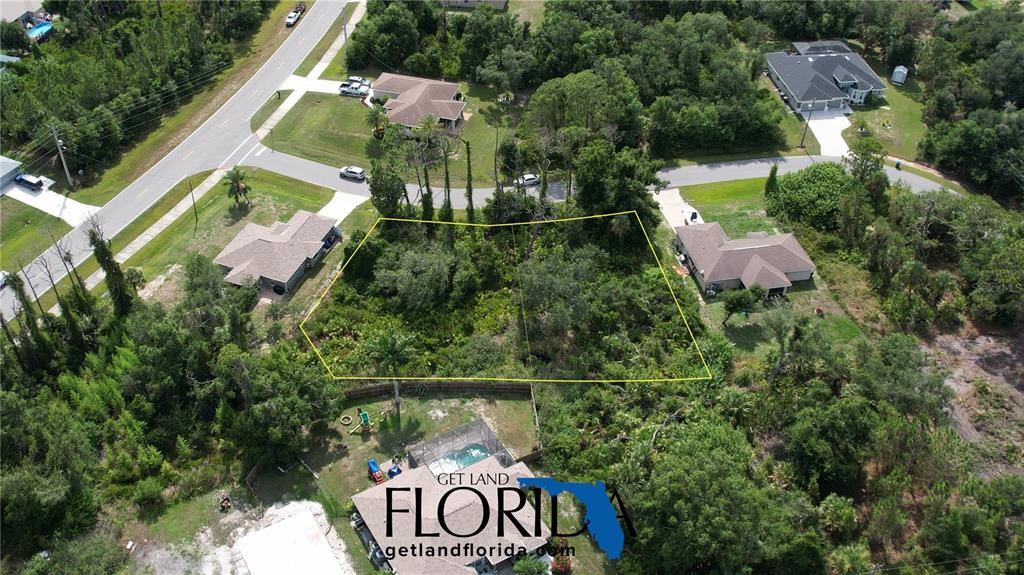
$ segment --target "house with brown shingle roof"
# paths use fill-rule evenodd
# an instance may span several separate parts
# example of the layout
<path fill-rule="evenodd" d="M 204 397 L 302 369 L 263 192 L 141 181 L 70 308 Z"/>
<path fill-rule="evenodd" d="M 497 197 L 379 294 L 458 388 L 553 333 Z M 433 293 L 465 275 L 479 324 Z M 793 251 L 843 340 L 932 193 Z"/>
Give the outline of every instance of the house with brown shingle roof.
<path fill-rule="evenodd" d="M 685 258 L 691 273 L 705 293 L 716 293 L 727 289 L 748 288 L 756 284 L 765 288 L 770 296 L 785 294 L 794 282 L 810 280 L 816 270 L 816 266 L 792 233 L 770 235 L 765 232 L 751 232 L 745 238 L 730 240 L 718 222 L 676 227 L 677 247 Z"/>
<path fill-rule="evenodd" d="M 269 227 L 249 222 L 213 260 L 226 271 L 225 281 L 237 285 L 246 285 L 256 280 L 263 286 L 278 288 L 288 291 L 295 287 L 305 271 L 313 267 L 340 237 L 340 233 L 335 226 L 335 220 L 300 209 L 288 222 L 275 222 Z"/>
<path fill-rule="evenodd" d="M 537 511 L 532 504 L 532 498 L 527 497 L 521 508 L 516 509 L 518 501 L 508 493 L 501 494 L 498 487 L 518 487 L 518 478 L 534 476 L 525 464 L 519 462 L 506 467 L 495 454 L 451 474 L 444 483 L 425 465 L 406 470 L 393 478 L 353 496 L 352 500 L 358 512 L 357 529 L 368 529 L 372 556 L 380 559 L 379 568 L 400 575 L 428 575 L 441 574 L 470 575 L 499 572 L 510 567 L 515 558 L 504 551 L 519 549 L 539 557 L 546 555 L 546 541 L 551 531 L 541 522 L 541 537 L 532 536 Z M 505 516 L 497 513 L 499 496 L 504 498 L 503 508 L 527 530 L 528 535 L 521 534 Z M 393 509 L 410 510 L 392 514 L 391 535 L 387 535 L 389 489 Z M 464 546 L 468 541 L 472 546 L 471 552 L 454 555 L 449 551 Z M 424 533 L 438 533 L 436 537 L 415 536 L 417 526 Z M 475 533 L 472 537 L 457 537 L 450 533 Z M 439 503 L 444 499 L 443 516 L 439 516 Z M 505 522 L 500 537 L 498 528 L 499 522 Z M 467 490 L 468 485 L 480 495 Z"/>
<path fill-rule="evenodd" d="M 462 97 L 459 84 L 431 79 L 388 73 L 382 73 L 373 84 L 373 99 L 386 101 L 384 105 L 390 122 L 410 128 L 415 128 L 419 126 L 423 117 L 429 115 L 436 116 L 447 130 L 454 131 L 459 128 L 466 104 Z"/>

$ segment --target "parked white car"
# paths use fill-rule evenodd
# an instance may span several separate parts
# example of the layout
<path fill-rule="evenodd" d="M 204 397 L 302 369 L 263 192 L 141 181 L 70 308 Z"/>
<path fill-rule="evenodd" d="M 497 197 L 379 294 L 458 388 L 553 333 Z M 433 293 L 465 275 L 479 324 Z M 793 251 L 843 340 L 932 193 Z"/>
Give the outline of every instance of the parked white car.
<path fill-rule="evenodd" d="M 298 11 L 292 11 L 286 16 L 285 23 L 286 27 L 293 27 L 299 20 L 302 14 Z"/>
<path fill-rule="evenodd" d="M 0 271 L 0 289 L 6 287 L 10 278 L 10 273 L 6 271 Z"/>
<path fill-rule="evenodd" d="M 345 166 L 340 169 L 340 176 L 349 179 L 359 181 L 363 181 L 366 177 L 366 173 L 364 169 L 356 166 Z"/>
<path fill-rule="evenodd" d="M 360 76 L 350 76 L 346 79 L 348 83 L 354 85 L 362 85 L 370 88 L 371 83 L 370 80 Z"/>
<path fill-rule="evenodd" d="M 541 179 L 538 175 L 534 174 L 525 174 L 521 177 L 516 179 L 516 184 L 523 187 L 531 187 L 539 185 L 541 183 Z"/>
<path fill-rule="evenodd" d="M 369 93 L 369 87 L 365 85 L 346 81 L 341 84 L 339 88 L 339 93 L 344 96 L 366 97 Z"/>

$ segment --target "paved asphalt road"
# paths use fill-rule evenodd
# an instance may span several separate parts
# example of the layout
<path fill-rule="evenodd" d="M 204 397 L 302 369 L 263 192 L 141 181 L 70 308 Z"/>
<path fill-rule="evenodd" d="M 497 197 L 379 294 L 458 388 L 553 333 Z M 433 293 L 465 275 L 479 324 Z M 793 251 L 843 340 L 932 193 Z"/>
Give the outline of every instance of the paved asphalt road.
<path fill-rule="evenodd" d="M 820 161 L 839 161 L 836 157 L 816 156 L 789 156 L 751 160 L 743 160 L 694 165 L 663 169 L 658 174 L 672 187 L 732 180 L 766 177 L 773 163 L 779 163 L 778 173 L 783 174 L 798 170 Z M 246 158 L 244 165 L 272 171 L 301 180 L 347 192 L 370 197 L 366 182 L 355 182 L 339 178 L 339 168 L 293 156 L 257 145 L 257 150 Z M 903 180 L 916 192 L 940 188 L 939 184 L 918 175 L 905 172 L 886 166 L 887 173 L 891 181 Z M 481 206 L 492 193 L 494 188 L 474 188 L 474 205 Z M 452 203 L 455 208 L 466 208 L 466 202 L 463 189 L 453 190 Z M 563 196 L 560 184 L 554 183 L 550 186 L 552 197 L 559 198 Z M 435 186 L 433 190 L 435 198 L 435 206 L 439 205 L 442 192 Z M 416 197 L 418 190 L 417 185 L 409 184 L 410 197 Z"/>
<path fill-rule="evenodd" d="M 250 128 L 249 119 L 300 64 L 342 11 L 345 2 L 321 0 L 310 9 L 280 47 L 241 89 L 237 92 L 200 127 L 148 171 L 106 204 L 97 215 L 105 235 L 112 237 L 160 199 L 169 189 L 186 177 L 201 171 L 240 163 L 246 153 L 250 152 L 258 142 Z M 26 267 L 21 276 L 41 294 L 50 287 L 43 267 L 48 264 L 56 280 L 67 275 L 55 251 L 52 247 Z M 90 252 L 84 226 L 80 226 L 64 236 L 63 243 L 70 251 L 76 264 L 87 258 Z M 12 290 L 4 289 L 0 294 L 0 308 L 5 318 L 12 318 L 15 306 Z"/>

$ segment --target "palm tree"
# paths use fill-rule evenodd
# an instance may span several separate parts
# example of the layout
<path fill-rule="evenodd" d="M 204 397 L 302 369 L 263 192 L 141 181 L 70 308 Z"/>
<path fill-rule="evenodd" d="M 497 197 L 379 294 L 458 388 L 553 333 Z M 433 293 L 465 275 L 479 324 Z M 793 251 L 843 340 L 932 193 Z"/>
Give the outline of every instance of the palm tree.
<path fill-rule="evenodd" d="M 389 119 L 387 115 L 387 111 L 381 103 L 374 103 L 372 108 L 367 112 L 366 121 L 367 125 L 372 128 L 375 137 L 379 139 L 383 137 L 385 130 L 389 123 Z"/>
<path fill-rule="evenodd" d="M 414 344 L 416 336 L 390 331 L 379 333 L 367 342 L 366 349 L 368 355 L 377 365 L 378 372 L 386 373 L 392 378 L 394 389 L 394 400 L 397 415 L 400 419 L 400 411 L 401 399 L 399 393 L 399 383 L 398 376 L 399 368 L 411 359 L 415 351 Z"/>
<path fill-rule="evenodd" d="M 225 173 L 225 179 L 228 184 L 228 194 L 238 205 L 243 197 L 247 205 L 251 205 L 249 198 L 249 193 L 250 189 L 244 181 L 247 176 L 246 171 L 237 166 Z"/>
<path fill-rule="evenodd" d="M 442 130 L 442 125 L 440 121 L 437 117 L 430 114 L 422 116 L 418 130 L 420 135 L 424 140 L 428 147 L 432 144 L 433 140 Z"/>

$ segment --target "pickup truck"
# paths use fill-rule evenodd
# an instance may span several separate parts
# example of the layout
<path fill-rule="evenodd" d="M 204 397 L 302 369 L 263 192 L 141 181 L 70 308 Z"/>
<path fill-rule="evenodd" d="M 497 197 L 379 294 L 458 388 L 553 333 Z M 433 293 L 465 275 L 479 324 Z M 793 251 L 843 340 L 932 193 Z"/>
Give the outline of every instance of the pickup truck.
<path fill-rule="evenodd" d="M 299 20 L 301 16 L 301 12 L 296 10 L 291 11 L 286 17 L 285 23 L 286 27 L 293 27 Z"/>

